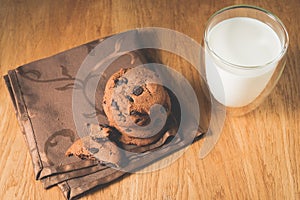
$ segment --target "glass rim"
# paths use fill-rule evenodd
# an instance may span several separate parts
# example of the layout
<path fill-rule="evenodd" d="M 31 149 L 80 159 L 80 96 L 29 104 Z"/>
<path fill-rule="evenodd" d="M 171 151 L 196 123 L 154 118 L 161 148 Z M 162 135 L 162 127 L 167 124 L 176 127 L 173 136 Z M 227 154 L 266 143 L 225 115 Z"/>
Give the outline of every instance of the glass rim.
<path fill-rule="evenodd" d="M 220 61 L 225 64 L 231 67 L 241 69 L 248 69 L 250 70 L 255 69 L 259 69 L 264 68 L 272 64 L 277 62 L 286 54 L 289 44 L 289 38 L 288 33 L 286 28 L 282 22 L 276 15 L 269 11 L 265 9 L 261 8 L 257 6 L 242 4 L 238 4 L 240 5 L 235 5 L 226 7 L 221 9 L 216 12 L 208 19 L 206 27 L 205 26 L 204 40 L 206 47 L 208 47 L 209 52 Z M 248 9 L 257 10 L 263 13 L 275 21 L 280 27 L 283 31 L 284 37 L 284 44 L 282 45 L 280 53 L 274 58 L 270 61 L 261 65 L 241 65 L 232 63 L 219 56 L 210 46 L 208 40 L 208 28 L 214 18 L 220 14 L 221 14 L 229 10 L 235 9 L 239 9 L 237 8 L 243 8 Z"/>

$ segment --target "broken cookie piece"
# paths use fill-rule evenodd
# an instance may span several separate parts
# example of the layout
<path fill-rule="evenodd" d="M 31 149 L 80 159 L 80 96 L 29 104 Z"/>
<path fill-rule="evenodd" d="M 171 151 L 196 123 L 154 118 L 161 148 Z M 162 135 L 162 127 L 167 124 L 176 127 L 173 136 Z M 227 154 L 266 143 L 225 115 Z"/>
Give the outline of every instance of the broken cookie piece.
<path fill-rule="evenodd" d="M 76 156 L 82 159 L 97 160 L 104 164 L 111 164 L 117 167 L 121 166 L 121 164 L 124 159 L 121 152 L 116 144 L 108 139 L 109 134 L 113 132 L 112 128 L 104 125 L 90 125 L 90 135 L 83 137 L 75 142 L 66 152 L 66 156 Z"/>

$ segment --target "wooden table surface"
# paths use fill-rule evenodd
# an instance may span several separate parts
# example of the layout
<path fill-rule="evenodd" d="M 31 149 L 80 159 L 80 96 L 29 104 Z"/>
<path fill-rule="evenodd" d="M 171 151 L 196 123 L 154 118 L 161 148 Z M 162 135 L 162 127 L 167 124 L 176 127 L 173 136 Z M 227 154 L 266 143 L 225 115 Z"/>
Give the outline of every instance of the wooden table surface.
<path fill-rule="evenodd" d="M 264 8 L 279 16 L 287 28 L 290 36 L 290 44 L 286 68 L 277 86 L 259 108 L 247 115 L 239 118 L 227 118 L 221 137 L 213 151 L 203 161 L 198 158 L 201 142 L 192 145 L 176 162 L 165 168 L 151 173 L 133 174 L 114 184 L 102 190 L 97 191 L 82 199 L 155 199 L 169 200 L 178 199 L 300 199 L 300 39 L 299 35 L 300 27 L 300 0 L 262 0 L 254 1 L 232 0 L 222 1 L 200 0 L 171 1 L 163 0 L 142 0 L 132 1 L 128 0 L 76 1 L 38 1 L 0 0 L 0 75 L 3 76 L 9 70 L 38 59 L 47 57 L 95 39 L 103 37 L 138 27 L 163 27 L 179 31 L 189 36 L 199 42 L 203 39 L 203 34 L 205 23 L 210 15 L 223 7 L 235 4 L 253 4 Z M 17 122 L 12 103 L 3 80 L 0 81 L 0 175 L 0 199 L 64 199 L 60 190 L 56 187 L 44 191 L 42 184 L 34 179 L 32 164 L 25 142 Z"/>

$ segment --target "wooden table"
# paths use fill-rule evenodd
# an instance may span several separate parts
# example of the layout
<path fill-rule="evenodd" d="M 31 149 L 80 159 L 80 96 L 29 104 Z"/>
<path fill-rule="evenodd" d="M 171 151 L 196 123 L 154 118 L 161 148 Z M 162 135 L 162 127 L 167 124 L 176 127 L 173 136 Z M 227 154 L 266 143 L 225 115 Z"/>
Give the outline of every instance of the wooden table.
<path fill-rule="evenodd" d="M 286 68 L 277 86 L 260 107 L 251 113 L 241 118 L 227 118 L 220 140 L 212 152 L 203 160 L 198 159 L 200 143 L 193 144 L 179 160 L 165 168 L 151 173 L 133 174 L 114 184 L 102 190 L 98 190 L 82 199 L 161 199 L 165 200 L 182 199 L 300 199 L 300 64 L 300 39 L 299 35 L 300 27 L 300 0 L 278 0 L 238 0 L 216 1 L 207 0 L 163 1 L 142 0 L 138 1 L 121 0 L 85 1 L 40 1 L 0 0 L 0 72 L 2 76 L 9 70 L 26 63 L 52 55 L 95 39 L 139 27 L 163 27 L 179 31 L 189 36 L 199 42 L 203 39 L 203 34 L 205 23 L 210 15 L 223 7 L 235 4 L 253 4 L 269 10 L 278 15 L 287 27 L 290 37 L 290 43 Z M 23 137 L 17 122 L 13 108 L 3 80 L 0 81 L 0 112 L 1 116 L 0 129 L 0 199 L 65 199 L 57 187 L 45 191 L 40 182 L 35 181 L 30 157 Z"/>

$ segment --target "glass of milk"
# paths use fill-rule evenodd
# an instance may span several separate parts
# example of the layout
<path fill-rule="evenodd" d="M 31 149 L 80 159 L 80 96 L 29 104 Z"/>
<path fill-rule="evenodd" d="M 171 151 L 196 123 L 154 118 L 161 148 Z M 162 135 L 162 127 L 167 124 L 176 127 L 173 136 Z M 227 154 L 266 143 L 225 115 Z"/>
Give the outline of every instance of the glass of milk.
<path fill-rule="evenodd" d="M 215 13 L 209 20 L 206 28 L 204 37 L 205 57 L 205 72 L 208 85 L 213 97 L 220 103 L 226 107 L 227 113 L 235 115 L 242 115 L 256 108 L 270 92 L 276 84 L 284 68 L 286 60 L 286 54 L 289 42 L 288 35 L 285 27 L 278 17 L 268 11 L 258 7 L 246 5 L 238 5 L 225 8 Z"/>

